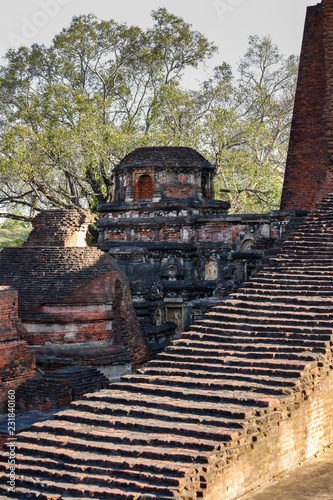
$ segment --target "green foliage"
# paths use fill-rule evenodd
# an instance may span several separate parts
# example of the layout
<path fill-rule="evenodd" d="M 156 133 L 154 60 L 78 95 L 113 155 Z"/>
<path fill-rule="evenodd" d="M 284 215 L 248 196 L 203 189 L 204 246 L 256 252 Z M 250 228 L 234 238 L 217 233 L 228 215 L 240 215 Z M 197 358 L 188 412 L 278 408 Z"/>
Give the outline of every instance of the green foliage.
<path fill-rule="evenodd" d="M 0 249 L 4 247 L 8 247 L 21 246 L 24 242 L 29 234 L 32 228 L 31 224 L 26 222 L 18 221 L 14 221 L 10 219 L 6 219 L 3 223 L 0 223 Z"/>
<path fill-rule="evenodd" d="M 130 151 L 140 146 L 169 145 L 195 147 L 217 166 L 216 190 L 219 196 L 230 201 L 233 211 L 258 211 L 277 208 L 290 122 L 297 66 L 297 59 L 282 57 L 269 38 L 250 37 L 248 50 L 240 64 L 238 80 L 234 80 L 230 67 L 225 63 L 216 68 L 213 76 L 196 91 L 181 88 L 182 74 L 187 67 L 196 67 L 216 52 L 216 47 L 182 19 L 161 8 L 152 12 L 153 27 L 143 32 L 139 27 L 99 20 L 92 14 L 74 17 L 70 25 L 55 37 L 51 46 L 35 45 L 7 51 L 7 65 L 0 67 L 0 205 L 10 212 L 20 209 L 31 215 L 37 210 L 53 207 L 77 207 L 96 211 L 98 204 L 111 201 L 113 192 L 113 167 Z"/>

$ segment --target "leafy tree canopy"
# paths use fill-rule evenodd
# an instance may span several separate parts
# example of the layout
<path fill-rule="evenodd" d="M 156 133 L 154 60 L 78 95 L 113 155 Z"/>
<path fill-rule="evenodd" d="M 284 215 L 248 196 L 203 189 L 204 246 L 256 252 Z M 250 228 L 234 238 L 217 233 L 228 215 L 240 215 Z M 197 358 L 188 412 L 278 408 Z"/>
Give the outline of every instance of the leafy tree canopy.
<path fill-rule="evenodd" d="M 91 15 L 74 17 L 69 27 L 64 29 L 55 37 L 51 46 L 35 45 L 8 51 L 5 65 L 0 68 L 0 202 L 0 215 L 30 219 L 36 211 L 51 207 L 76 207 L 96 211 L 98 203 L 112 201 L 113 181 L 112 169 L 130 150 L 143 145 L 170 145 L 191 146 L 203 153 L 217 167 L 216 192 L 219 197 L 230 201 L 234 212 L 264 211 L 278 207 L 296 80 L 297 58 L 282 56 L 270 38 L 250 37 L 248 50 L 240 62 L 238 79 L 234 78 L 230 67 L 225 62 L 216 68 L 211 78 L 203 82 L 199 90 L 185 89 L 180 85 L 184 70 L 206 61 L 218 49 L 182 19 L 161 8 L 152 12 L 153 26 L 145 31 L 137 27 L 111 21 L 102 21 Z"/>

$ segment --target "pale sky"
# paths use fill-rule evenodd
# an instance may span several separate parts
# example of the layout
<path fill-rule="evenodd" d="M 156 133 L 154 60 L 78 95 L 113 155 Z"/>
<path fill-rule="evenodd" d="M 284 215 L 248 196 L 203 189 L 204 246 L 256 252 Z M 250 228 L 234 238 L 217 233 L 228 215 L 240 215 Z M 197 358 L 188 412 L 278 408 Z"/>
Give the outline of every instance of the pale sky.
<path fill-rule="evenodd" d="M 212 68 L 224 61 L 229 62 L 235 68 L 238 60 L 246 52 L 248 36 L 253 35 L 270 35 L 284 55 L 299 54 L 307 6 L 317 3 L 310 0 L 92 0 L 0 0 L 2 14 L 0 20 L 0 52 L 1 58 L 9 48 L 36 43 L 49 45 L 54 35 L 70 24 L 71 18 L 75 15 L 92 13 L 103 20 L 114 19 L 119 22 L 138 25 L 144 29 L 152 24 L 149 12 L 160 7 L 166 7 L 171 13 L 183 17 L 185 21 L 191 23 L 194 29 L 202 33 L 219 47 L 219 53 L 208 64 Z M 203 77 L 203 71 L 198 73 L 192 72 L 189 77 L 195 79 Z"/>

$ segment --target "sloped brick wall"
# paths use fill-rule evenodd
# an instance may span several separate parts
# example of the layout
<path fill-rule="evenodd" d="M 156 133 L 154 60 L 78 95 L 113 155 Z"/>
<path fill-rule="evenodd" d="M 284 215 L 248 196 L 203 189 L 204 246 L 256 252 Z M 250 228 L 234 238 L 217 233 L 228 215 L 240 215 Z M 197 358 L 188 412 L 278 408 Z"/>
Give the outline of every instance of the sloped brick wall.
<path fill-rule="evenodd" d="M 322 191 L 327 171 L 327 163 L 326 148 L 324 139 L 326 125 L 323 118 L 326 101 L 326 85 L 325 42 L 323 22 L 322 5 L 308 7 L 304 32 L 297 87 L 285 176 L 281 204 L 281 209 L 313 209 L 315 204 L 322 195 Z"/>
<path fill-rule="evenodd" d="M 308 7 L 304 33 L 295 103 L 281 204 L 281 209 L 314 209 L 316 204 L 325 196 L 333 191 L 333 41 L 333 5 L 331 0 L 323 0 L 319 5 Z"/>

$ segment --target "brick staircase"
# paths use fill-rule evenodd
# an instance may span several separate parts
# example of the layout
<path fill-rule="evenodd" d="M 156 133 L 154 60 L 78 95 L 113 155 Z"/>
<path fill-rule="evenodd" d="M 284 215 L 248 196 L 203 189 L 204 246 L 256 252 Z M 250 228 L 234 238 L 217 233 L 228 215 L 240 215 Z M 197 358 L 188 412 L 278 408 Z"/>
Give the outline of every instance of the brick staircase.
<path fill-rule="evenodd" d="M 253 279 L 213 310 L 137 374 L 126 376 L 119 382 L 111 385 L 110 389 L 87 395 L 80 401 L 73 402 L 70 409 L 56 414 L 52 420 L 35 424 L 31 431 L 20 434 L 16 457 L 16 493 L 7 493 L 6 474 L 1 473 L 4 480 L 0 490 L 1 498 L 52 500 L 89 499 L 160 500 L 205 498 L 210 486 L 237 457 L 251 450 L 262 434 L 282 418 L 283 411 L 291 412 L 316 389 L 318 383 L 326 377 L 332 368 L 333 282 L 333 195 L 329 195 L 307 219 L 295 234 L 289 234 L 280 251 Z"/>

